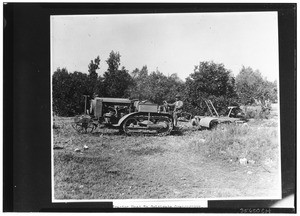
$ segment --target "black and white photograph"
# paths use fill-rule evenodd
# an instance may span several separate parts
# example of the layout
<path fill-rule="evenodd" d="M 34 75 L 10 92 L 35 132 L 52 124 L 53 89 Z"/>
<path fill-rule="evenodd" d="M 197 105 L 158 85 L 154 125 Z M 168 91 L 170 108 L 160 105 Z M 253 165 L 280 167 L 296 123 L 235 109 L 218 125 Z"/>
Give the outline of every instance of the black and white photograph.
<path fill-rule="evenodd" d="M 296 61 L 297 3 L 111 3 L 13 3 L 3 3 L 3 171 L 2 185 L 3 195 L 3 212 L 43 212 L 162 213 L 297 213 L 296 172 L 297 145 L 296 138 L 296 92 L 297 76 Z"/>
<path fill-rule="evenodd" d="M 278 20 L 277 12 L 265 11 L 259 12 L 180 13 L 54 15 L 50 16 L 51 62 L 51 137 L 52 141 L 51 164 L 52 202 L 60 202 L 113 201 L 122 207 L 133 205 L 186 205 L 192 207 L 207 207 L 205 200 L 244 200 L 281 199 L 282 192 L 281 181 L 281 159 L 280 124 Z"/>

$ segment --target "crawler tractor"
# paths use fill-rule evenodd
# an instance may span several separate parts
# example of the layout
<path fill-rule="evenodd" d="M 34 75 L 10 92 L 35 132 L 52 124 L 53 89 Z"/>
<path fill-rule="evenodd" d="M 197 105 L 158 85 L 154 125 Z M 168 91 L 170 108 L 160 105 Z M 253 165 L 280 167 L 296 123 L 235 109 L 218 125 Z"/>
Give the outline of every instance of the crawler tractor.
<path fill-rule="evenodd" d="M 97 97 L 91 100 L 90 109 L 83 115 L 75 117 L 73 125 L 71 126 L 79 132 L 89 133 L 98 127 L 104 127 L 113 129 L 117 129 L 121 132 L 123 132 L 127 135 L 149 133 L 161 135 L 167 135 L 173 130 L 173 116 L 167 112 L 161 111 L 162 107 L 147 101 L 142 101 L 119 98 L 113 98 Z"/>

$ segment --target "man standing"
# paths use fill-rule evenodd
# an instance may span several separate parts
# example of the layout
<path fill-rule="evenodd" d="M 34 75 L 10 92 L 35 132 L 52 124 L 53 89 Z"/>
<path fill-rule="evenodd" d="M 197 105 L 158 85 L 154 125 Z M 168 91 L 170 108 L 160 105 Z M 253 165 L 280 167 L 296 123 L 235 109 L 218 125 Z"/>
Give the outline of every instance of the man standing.
<path fill-rule="evenodd" d="M 179 94 L 177 94 L 175 98 L 176 98 L 176 101 L 174 103 L 170 104 L 165 101 L 164 102 L 165 105 L 170 107 L 174 107 L 173 115 L 174 121 L 174 126 L 177 127 L 178 116 L 179 116 L 183 109 L 183 101 L 182 103 L 181 98 Z"/>

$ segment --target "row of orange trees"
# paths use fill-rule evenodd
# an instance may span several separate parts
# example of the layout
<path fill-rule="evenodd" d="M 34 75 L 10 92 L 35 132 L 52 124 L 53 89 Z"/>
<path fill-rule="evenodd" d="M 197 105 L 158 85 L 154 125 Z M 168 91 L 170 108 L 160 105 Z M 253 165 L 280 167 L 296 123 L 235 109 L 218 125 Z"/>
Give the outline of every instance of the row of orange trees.
<path fill-rule="evenodd" d="M 109 97 L 128 98 L 153 101 L 153 103 L 162 104 L 164 100 L 172 102 L 178 93 L 182 95 L 182 99 L 185 104 L 185 111 L 195 114 L 203 115 L 208 111 L 203 99 L 211 99 L 220 114 L 225 114 L 228 105 L 247 104 L 252 104 L 258 101 L 277 101 L 277 86 L 276 82 L 271 82 L 263 78 L 258 70 L 254 71 L 251 67 L 243 67 L 235 78 L 230 70 L 226 69 L 223 64 L 219 64 L 212 62 L 201 62 L 195 66 L 194 71 L 183 81 L 175 73 L 168 76 L 159 71 L 155 71 L 149 72 L 147 66 L 140 67 L 130 72 L 124 67 L 120 67 L 120 63 L 121 55 L 117 52 L 112 51 L 106 61 L 108 68 L 102 77 L 98 75 L 97 71 L 100 67 L 101 60 L 99 56 L 93 60 L 88 64 L 88 73 L 84 73 L 76 71 L 70 72 L 65 68 L 57 68 L 52 77 L 52 97 L 54 114 L 62 116 L 71 116 L 82 113 L 84 109 L 84 99 L 83 95 L 88 95 L 89 99 L 94 93 L 101 97 Z"/>

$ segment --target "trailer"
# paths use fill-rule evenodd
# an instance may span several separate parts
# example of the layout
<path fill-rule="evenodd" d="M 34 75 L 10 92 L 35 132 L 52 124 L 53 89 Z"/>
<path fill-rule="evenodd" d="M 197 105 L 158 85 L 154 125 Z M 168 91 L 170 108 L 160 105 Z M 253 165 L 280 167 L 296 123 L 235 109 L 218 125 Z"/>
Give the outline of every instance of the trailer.
<path fill-rule="evenodd" d="M 204 100 L 207 106 L 210 113 L 210 116 L 194 116 L 194 117 L 192 121 L 192 125 L 195 126 L 199 127 L 201 129 L 212 129 L 217 128 L 218 125 L 223 124 L 232 124 L 230 123 L 240 124 L 245 123 L 247 120 L 244 115 L 244 114 L 239 112 L 240 108 L 237 106 L 229 106 L 228 108 L 228 112 L 226 116 L 220 116 L 214 106 L 211 100 Z"/>

